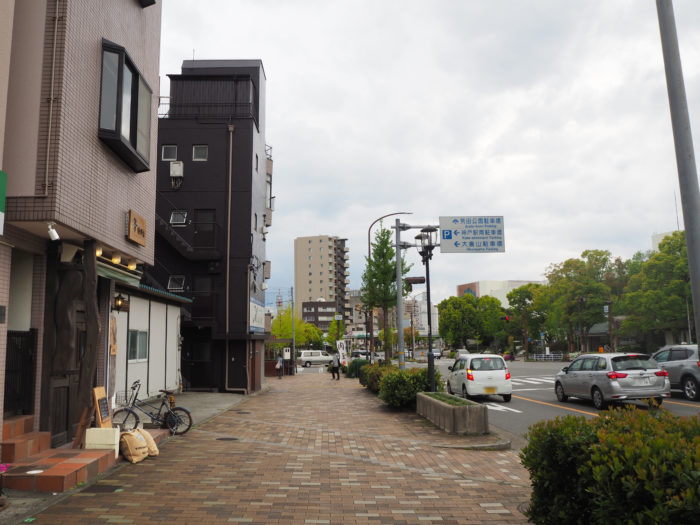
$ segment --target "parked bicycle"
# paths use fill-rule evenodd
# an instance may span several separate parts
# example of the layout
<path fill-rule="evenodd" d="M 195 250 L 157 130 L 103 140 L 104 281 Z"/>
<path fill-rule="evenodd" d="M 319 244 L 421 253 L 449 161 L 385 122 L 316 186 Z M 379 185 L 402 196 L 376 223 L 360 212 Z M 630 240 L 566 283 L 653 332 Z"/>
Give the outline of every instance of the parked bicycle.
<path fill-rule="evenodd" d="M 190 413 L 186 408 L 174 406 L 174 392 L 166 390 L 159 390 L 162 394 L 160 407 L 148 403 L 137 398 L 141 385 L 141 380 L 135 380 L 131 387 L 131 392 L 125 406 L 114 411 L 112 418 L 113 424 L 119 425 L 122 431 L 127 431 L 138 427 L 140 423 L 140 418 L 136 411 L 140 411 L 147 415 L 153 424 L 160 424 L 162 428 L 168 428 L 173 435 L 181 435 L 187 432 L 192 426 L 192 418 Z"/>

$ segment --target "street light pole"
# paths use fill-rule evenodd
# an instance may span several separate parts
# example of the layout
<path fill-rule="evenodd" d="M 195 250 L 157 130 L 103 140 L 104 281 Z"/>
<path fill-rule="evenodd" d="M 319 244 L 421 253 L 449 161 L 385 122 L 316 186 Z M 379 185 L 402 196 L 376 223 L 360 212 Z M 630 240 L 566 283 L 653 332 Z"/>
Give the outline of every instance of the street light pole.
<path fill-rule="evenodd" d="M 368 265 L 371 258 L 371 230 L 372 226 L 383 219 L 391 216 L 405 214 L 412 214 L 412 212 L 394 212 L 382 216 L 374 220 L 370 225 L 368 229 L 368 250 L 367 263 Z M 370 314 L 369 309 L 368 312 L 370 316 L 369 321 L 369 327 L 370 347 L 370 362 L 372 362 L 372 357 L 374 353 L 374 338 L 373 334 L 374 330 L 373 323 L 373 308 Z M 367 305 L 368 309 L 370 308 L 370 305 Z"/>
<path fill-rule="evenodd" d="M 428 378 L 430 385 L 431 393 L 436 391 L 434 356 L 432 350 L 432 313 L 430 293 L 430 277 L 429 262 L 432 257 L 432 252 L 436 244 L 436 236 L 437 228 L 433 227 L 426 227 L 421 230 L 421 234 L 416 236 L 417 241 L 419 241 L 421 248 L 419 252 L 422 258 L 422 261 L 426 268 L 426 293 L 428 316 Z"/>

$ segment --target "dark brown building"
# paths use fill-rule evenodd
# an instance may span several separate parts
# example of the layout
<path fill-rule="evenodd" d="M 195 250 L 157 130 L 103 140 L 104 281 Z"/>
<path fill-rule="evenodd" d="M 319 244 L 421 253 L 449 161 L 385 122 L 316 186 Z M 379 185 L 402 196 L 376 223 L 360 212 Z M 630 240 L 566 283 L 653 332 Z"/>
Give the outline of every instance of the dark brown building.
<path fill-rule="evenodd" d="M 155 264 L 148 277 L 153 285 L 192 299 L 193 303 L 182 308 L 182 374 L 185 387 L 247 393 L 260 390 L 263 372 L 263 343 L 269 332 L 265 322 L 264 305 L 265 280 L 270 277 L 270 264 L 265 257 L 265 241 L 272 214 L 272 151 L 265 144 L 265 74 L 261 60 L 198 60 L 183 62 L 181 75 L 170 75 L 170 97 L 166 104 L 161 104 L 158 137 Z"/>

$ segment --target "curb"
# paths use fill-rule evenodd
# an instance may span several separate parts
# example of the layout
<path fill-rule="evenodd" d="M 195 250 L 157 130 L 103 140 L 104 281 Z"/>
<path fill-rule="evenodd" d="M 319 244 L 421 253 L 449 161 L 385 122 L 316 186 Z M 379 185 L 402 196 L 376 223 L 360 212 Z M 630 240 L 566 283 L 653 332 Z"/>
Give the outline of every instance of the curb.
<path fill-rule="evenodd" d="M 505 440 L 495 443 L 478 444 L 470 445 L 433 445 L 433 447 L 438 448 L 454 449 L 469 450 L 511 450 L 511 440 Z"/>

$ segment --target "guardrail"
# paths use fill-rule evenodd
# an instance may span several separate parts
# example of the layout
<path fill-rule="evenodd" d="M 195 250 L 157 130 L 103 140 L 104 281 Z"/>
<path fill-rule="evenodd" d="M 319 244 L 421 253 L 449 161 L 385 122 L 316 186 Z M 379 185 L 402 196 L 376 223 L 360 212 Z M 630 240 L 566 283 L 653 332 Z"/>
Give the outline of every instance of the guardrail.
<path fill-rule="evenodd" d="M 561 361 L 563 358 L 563 354 L 559 353 L 552 353 L 548 354 L 531 354 L 531 358 L 536 361 Z"/>

